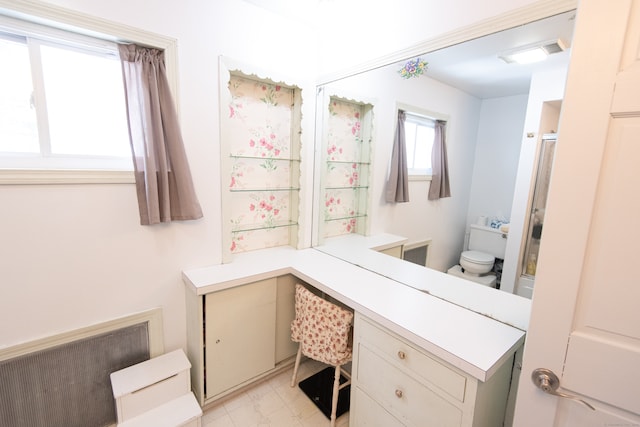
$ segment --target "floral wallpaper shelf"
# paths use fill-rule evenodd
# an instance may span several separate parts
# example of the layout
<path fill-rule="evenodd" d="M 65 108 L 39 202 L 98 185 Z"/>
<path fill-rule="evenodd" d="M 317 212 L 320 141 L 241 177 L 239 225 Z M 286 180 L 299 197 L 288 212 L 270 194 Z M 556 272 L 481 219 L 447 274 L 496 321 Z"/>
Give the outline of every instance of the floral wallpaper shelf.
<path fill-rule="evenodd" d="M 299 190 L 299 187 L 293 187 L 291 181 L 291 173 L 299 169 L 299 159 L 280 158 L 278 159 L 272 158 L 268 159 L 253 157 L 230 156 L 231 166 L 231 175 L 229 185 L 229 191 L 233 192 L 244 191 L 254 191 L 264 189 L 275 191 Z"/>
<path fill-rule="evenodd" d="M 367 234 L 367 216 L 369 200 L 369 186 L 372 125 L 372 105 L 345 99 L 335 96 L 328 96 L 324 104 L 323 149 L 323 170 L 321 194 L 323 198 L 321 209 L 323 213 L 320 234 L 320 239 L 350 233 Z"/>
<path fill-rule="evenodd" d="M 300 89 L 250 77 L 240 73 L 229 73 L 226 114 L 222 121 L 223 153 L 227 151 L 223 169 L 223 186 L 224 198 L 223 217 L 228 254 L 284 245 L 296 246 L 298 231 L 298 215 L 300 180 Z"/>

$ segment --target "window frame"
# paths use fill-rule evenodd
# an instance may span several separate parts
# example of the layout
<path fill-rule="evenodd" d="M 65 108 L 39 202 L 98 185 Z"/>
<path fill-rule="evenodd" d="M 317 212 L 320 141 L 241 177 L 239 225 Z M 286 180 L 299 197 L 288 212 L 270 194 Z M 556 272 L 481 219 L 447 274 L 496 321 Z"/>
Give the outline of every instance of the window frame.
<path fill-rule="evenodd" d="M 32 28 L 34 24 L 50 29 L 50 32 L 42 29 L 42 37 L 54 37 L 60 30 L 77 34 L 79 39 L 86 40 L 86 36 L 106 41 L 110 43 L 133 43 L 164 50 L 169 85 L 176 103 L 177 113 L 179 115 L 177 63 L 177 39 L 153 33 L 49 4 L 19 3 L 12 0 L 0 0 L 0 17 L 20 21 L 27 28 Z M 87 169 L 68 170 L 58 169 L 39 169 L 1 168 L 0 173 L 0 184 L 80 184 L 111 183 L 134 183 L 134 171 Z"/>
<path fill-rule="evenodd" d="M 413 123 L 417 126 L 435 128 L 435 119 L 423 115 L 417 114 L 412 111 L 405 111 L 405 138 L 406 136 L 406 123 L 409 122 Z M 432 175 L 432 168 L 413 168 L 408 165 L 408 173 L 410 180 L 429 180 Z M 413 151 L 415 153 L 417 139 L 411 142 L 415 145 Z M 410 141 L 406 140 L 405 143 L 408 145 Z M 413 159 L 413 163 L 415 163 L 415 154 Z M 410 160 L 407 156 L 407 164 Z"/>
<path fill-rule="evenodd" d="M 434 122 L 440 120 L 447 122 L 449 122 L 449 117 L 444 114 L 432 111 L 413 105 L 397 103 L 396 108 L 396 118 L 397 116 L 397 112 L 401 110 L 405 112 L 406 115 L 411 115 L 417 117 L 421 117 L 430 120 Z M 432 169 L 427 169 L 427 173 L 411 173 L 417 170 L 408 168 L 408 175 L 409 181 L 432 181 Z"/>
<path fill-rule="evenodd" d="M 0 39 L 20 44 L 28 54 L 33 90 L 33 105 L 38 131 L 37 152 L 17 152 L 9 153 L 0 160 L 0 169 L 61 170 L 98 170 L 133 171 L 133 166 L 130 154 L 117 156 L 81 154 L 59 154 L 54 152 L 54 143 L 51 131 L 52 109 L 47 95 L 44 90 L 46 79 L 44 61 L 47 48 L 60 49 L 66 52 L 74 52 L 112 61 L 112 67 L 119 66 L 120 63 L 116 44 L 105 40 L 92 38 L 31 23 L 0 16 Z M 127 139 L 120 142 L 122 148 L 129 145 Z M 123 95 L 121 107 L 124 114 L 126 109 Z M 126 115 L 122 115 L 121 125 L 126 124 Z M 128 138 L 124 133 L 122 136 Z"/>

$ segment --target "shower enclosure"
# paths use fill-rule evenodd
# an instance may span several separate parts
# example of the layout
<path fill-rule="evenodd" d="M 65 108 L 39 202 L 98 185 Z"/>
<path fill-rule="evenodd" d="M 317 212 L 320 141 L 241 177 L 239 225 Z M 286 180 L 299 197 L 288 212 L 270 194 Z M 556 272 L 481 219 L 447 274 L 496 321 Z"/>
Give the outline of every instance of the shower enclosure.
<path fill-rule="evenodd" d="M 526 238 L 523 255 L 521 260 L 522 264 L 521 269 L 521 281 L 529 281 L 533 282 L 535 278 L 538 254 L 542 237 L 544 218 L 552 166 L 557 140 L 557 134 L 545 134 L 542 139 L 538 155 L 537 170 L 532 194 L 530 204 L 530 211 L 528 219 Z"/>

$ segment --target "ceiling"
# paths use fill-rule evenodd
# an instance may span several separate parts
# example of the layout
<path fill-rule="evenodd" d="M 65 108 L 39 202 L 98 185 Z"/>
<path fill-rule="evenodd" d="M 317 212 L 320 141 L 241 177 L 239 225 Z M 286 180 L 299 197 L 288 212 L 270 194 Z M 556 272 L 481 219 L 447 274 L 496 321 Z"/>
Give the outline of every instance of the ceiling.
<path fill-rule="evenodd" d="M 571 11 L 439 50 L 419 56 L 428 63 L 427 76 L 460 89 L 481 99 L 528 93 L 532 73 L 547 68 L 568 65 L 576 11 Z M 505 51 L 535 43 L 552 41 L 561 40 L 569 47 L 566 51 L 551 55 L 543 62 L 528 65 L 516 64 L 508 64 L 499 58 L 499 54 Z M 247 2 L 266 9 L 283 16 L 305 18 L 312 16 L 322 2 L 330 2 L 334 0 L 244 0 Z M 391 65 L 400 69 L 404 63 L 398 63 Z"/>
<path fill-rule="evenodd" d="M 426 54 L 420 57 L 428 63 L 426 75 L 447 84 L 458 88 L 479 98 L 489 98 L 528 93 L 532 73 L 547 68 L 568 65 L 570 49 L 551 55 L 544 61 L 533 64 L 508 64 L 498 57 L 501 52 L 535 43 L 561 39 L 566 45 L 570 47 L 573 33 L 575 13 L 572 11 L 456 45 Z M 402 68 L 402 63 L 394 64 L 398 69 Z"/>

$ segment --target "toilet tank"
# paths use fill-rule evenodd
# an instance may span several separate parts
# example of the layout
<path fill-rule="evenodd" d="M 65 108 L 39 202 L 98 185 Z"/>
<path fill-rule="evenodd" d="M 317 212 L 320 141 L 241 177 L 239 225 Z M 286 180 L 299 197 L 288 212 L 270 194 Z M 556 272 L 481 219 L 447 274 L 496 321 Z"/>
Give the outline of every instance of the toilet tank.
<path fill-rule="evenodd" d="M 497 258 L 504 259 L 506 250 L 507 234 L 503 233 L 499 230 L 487 226 L 483 226 L 475 224 L 471 224 L 468 245 L 468 250 L 474 250 L 490 254 Z"/>

